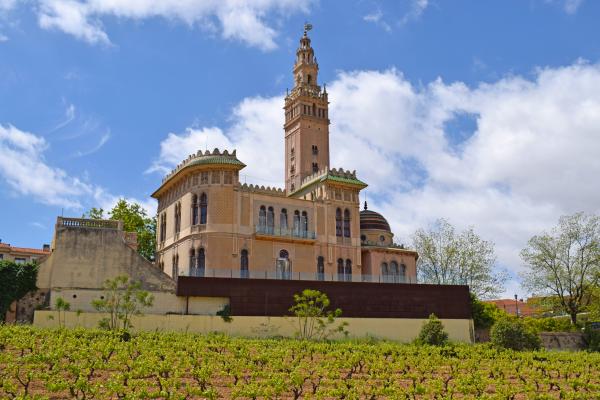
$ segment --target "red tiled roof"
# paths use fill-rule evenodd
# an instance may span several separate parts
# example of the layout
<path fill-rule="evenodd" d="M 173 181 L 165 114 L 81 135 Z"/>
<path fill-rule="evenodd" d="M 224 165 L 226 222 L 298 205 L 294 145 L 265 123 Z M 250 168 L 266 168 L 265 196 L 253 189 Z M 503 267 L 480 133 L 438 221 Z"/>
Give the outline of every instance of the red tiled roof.
<path fill-rule="evenodd" d="M 14 247 L 9 244 L 5 243 L 0 243 L 0 248 L 6 249 L 11 252 L 18 253 L 25 253 L 30 254 L 45 255 L 50 254 L 50 250 L 45 251 L 47 250 L 31 248 Z"/>
<path fill-rule="evenodd" d="M 516 315 L 517 305 L 518 304 L 519 315 L 527 316 L 536 315 L 536 308 L 530 305 L 525 302 L 520 301 L 516 301 L 513 299 L 499 299 L 497 300 L 490 300 L 484 302 L 495 304 L 499 308 L 510 314 Z"/>

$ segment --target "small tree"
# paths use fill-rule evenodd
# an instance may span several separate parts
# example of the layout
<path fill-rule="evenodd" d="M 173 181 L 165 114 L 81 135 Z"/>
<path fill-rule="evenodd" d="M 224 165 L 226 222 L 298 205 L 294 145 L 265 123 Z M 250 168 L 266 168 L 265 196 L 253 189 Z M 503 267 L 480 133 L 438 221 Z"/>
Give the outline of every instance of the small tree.
<path fill-rule="evenodd" d="M 423 325 L 416 341 L 417 344 L 426 344 L 430 345 L 441 346 L 447 344 L 448 340 L 448 336 L 441 321 L 435 314 L 431 314 L 428 320 Z"/>
<path fill-rule="evenodd" d="M 492 326 L 490 334 L 491 343 L 497 347 L 516 350 L 535 350 L 540 348 L 541 342 L 537 334 L 527 329 L 523 321 L 515 317 L 506 317 L 500 319 Z"/>
<path fill-rule="evenodd" d="M 142 290 L 140 282 L 129 281 L 129 277 L 122 275 L 110 280 L 106 280 L 104 286 L 104 299 L 95 300 L 91 303 L 95 309 L 100 312 L 108 313 L 109 317 L 103 318 L 100 322 L 100 327 L 111 330 L 127 330 L 131 328 L 131 316 L 142 315 L 142 309 L 152 306 L 153 302 L 153 297 L 149 292 Z"/>
<path fill-rule="evenodd" d="M 59 328 L 65 327 L 66 321 L 66 316 L 65 312 L 70 310 L 70 303 L 66 301 L 61 297 L 57 297 L 55 301 L 55 308 L 58 312 L 58 316 Z M 61 311 L 63 317 L 61 323 Z"/>
<path fill-rule="evenodd" d="M 336 325 L 336 318 L 342 317 L 342 309 L 330 310 L 325 310 L 330 306 L 330 301 L 327 295 L 317 290 L 305 289 L 299 294 L 294 295 L 295 304 L 289 309 L 297 318 L 297 328 L 296 336 L 301 339 L 313 339 L 320 340 L 325 339 L 336 333 L 342 333 L 347 335 L 345 328 L 348 324 L 345 322 Z"/>
<path fill-rule="evenodd" d="M 483 329 L 490 328 L 495 322 L 497 320 L 507 315 L 507 313 L 499 308 L 493 303 L 487 303 L 479 300 L 471 293 L 471 305 L 473 322 L 476 329 Z"/>

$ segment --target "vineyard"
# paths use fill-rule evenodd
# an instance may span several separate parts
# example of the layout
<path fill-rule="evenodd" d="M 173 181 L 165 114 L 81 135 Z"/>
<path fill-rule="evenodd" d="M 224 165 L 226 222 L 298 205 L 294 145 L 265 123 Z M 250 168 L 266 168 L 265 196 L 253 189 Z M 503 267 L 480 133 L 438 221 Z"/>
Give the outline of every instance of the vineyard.
<path fill-rule="evenodd" d="M 600 353 L 528 352 L 499 351 L 483 345 L 459 345 L 442 348 L 370 341 L 352 342 L 310 342 L 286 339 L 246 339 L 223 336 L 164 333 L 144 333 L 130 337 L 97 330 L 46 330 L 23 326 L 0 326 L 0 399 L 132 399 L 155 398 L 167 399 L 234 398 L 296 399 L 300 398 L 343 399 L 588 399 L 600 399 Z"/>

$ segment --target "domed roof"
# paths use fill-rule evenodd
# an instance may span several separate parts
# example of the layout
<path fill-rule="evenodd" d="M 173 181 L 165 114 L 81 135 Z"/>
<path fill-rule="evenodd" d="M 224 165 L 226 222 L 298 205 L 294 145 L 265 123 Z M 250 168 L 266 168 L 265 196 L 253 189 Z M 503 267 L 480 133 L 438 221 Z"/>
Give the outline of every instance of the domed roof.
<path fill-rule="evenodd" d="M 365 201 L 365 206 L 364 210 L 360 211 L 360 230 L 369 230 L 373 229 L 382 230 L 386 231 L 391 232 L 389 224 L 385 218 L 380 214 L 376 212 L 367 209 L 367 204 Z"/>

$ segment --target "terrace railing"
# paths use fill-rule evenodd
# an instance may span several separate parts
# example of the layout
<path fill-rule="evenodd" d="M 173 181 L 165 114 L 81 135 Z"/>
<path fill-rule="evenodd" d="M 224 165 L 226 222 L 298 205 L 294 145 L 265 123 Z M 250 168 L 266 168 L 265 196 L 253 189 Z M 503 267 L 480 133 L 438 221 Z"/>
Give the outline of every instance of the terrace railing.
<path fill-rule="evenodd" d="M 57 222 L 57 226 L 69 227 L 72 228 L 82 228 L 105 229 L 122 230 L 122 221 L 114 220 L 101 220 L 95 219 L 73 218 L 58 217 Z"/>

